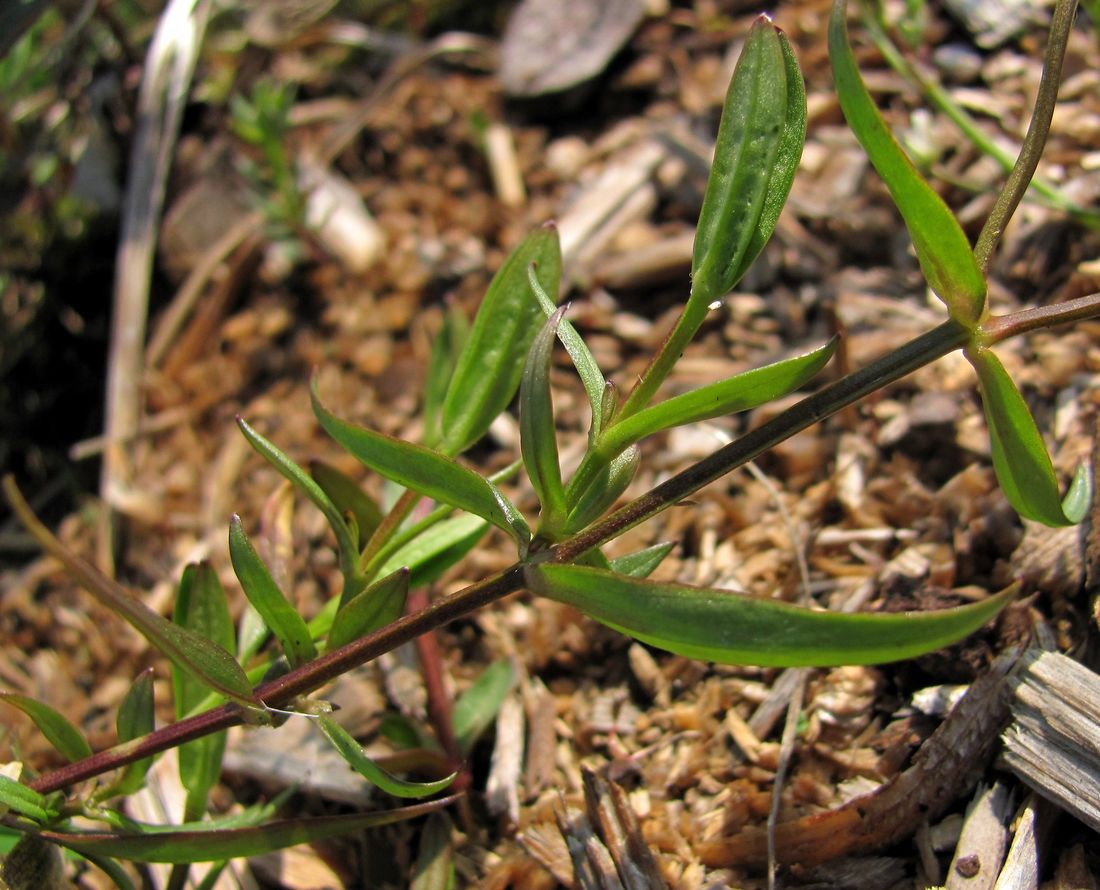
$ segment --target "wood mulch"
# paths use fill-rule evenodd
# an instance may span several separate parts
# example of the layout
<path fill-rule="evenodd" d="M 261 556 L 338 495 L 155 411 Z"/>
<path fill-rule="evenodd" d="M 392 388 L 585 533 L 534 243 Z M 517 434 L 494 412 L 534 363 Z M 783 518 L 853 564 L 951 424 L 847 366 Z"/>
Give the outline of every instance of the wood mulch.
<path fill-rule="evenodd" d="M 561 605 L 520 594 L 438 633 L 456 695 L 496 658 L 513 659 L 520 681 L 474 754 L 470 809 L 456 816 L 455 855 L 460 887 L 766 887 L 766 827 L 790 696 L 803 690 L 792 755 L 782 787 L 777 848 L 782 887 L 991 887 L 1001 865 L 966 847 L 967 803 L 981 796 L 1007 845 L 1013 825 L 1042 818 L 1041 871 L 1032 865 L 1029 886 L 1097 887 L 1100 847 L 1085 825 L 1027 796 L 1027 787 L 994 762 L 1007 713 L 1005 677 L 1017 648 L 1035 638 L 1089 662 L 1095 629 L 1085 577 L 1099 553 L 1092 525 L 1060 534 L 1020 522 L 996 487 L 974 374 L 961 356 L 950 356 L 791 440 L 613 544 L 615 554 L 666 540 L 677 544 L 657 577 L 796 599 L 804 594 L 797 553 L 805 554 L 814 601 L 832 609 L 929 609 L 982 598 L 1019 579 L 1023 593 L 995 624 L 945 652 L 882 667 L 789 672 L 703 664 L 646 648 Z M 300 81 L 290 137 L 297 157 L 316 155 L 340 125 L 365 108 L 363 128 L 330 165 L 371 213 L 352 230 L 377 249 L 355 259 L 319 238 L 296 263 L 269 237 L 246 237 L 221 263 L 147 372 L 145 431 L 128 446 L 139 494 L 125 508 L 117 575 L 154 607 L 167 612 L 183 565 L 208 558 L 240 607 L 225 544 L 227 518 L 236 511 L 266 544 L 277 575 L 307 616 L 338 592 L 340 580 L 324 519 L 286 488 L 234 429 L 238 413 L 299 462 L 326 458 L 382 497 L 385 489 L 321 433 L 310 410 L 307 385 L 315 369 L 326 404 L 348 419 L 416 440 L 421 386 L 432 340 L 450 303 L 473 313 L 491 273 L 528 230 L 555 218 L 565 245 L 572 319 L 610 378 L 627 387 L 671 324 L 686 293 L 692 234 L 725 85 L 754 11 L 702 0 L 693 4 L 654 4 L 606 73 L 558 99 L 507 99 L 489 50 L 438 58 L 408 68 L 377 94 L 381 63 L 356 70 L 353 51 L 332 42 L 337 12 L 270 49 L 246 48 L 238 61 L 243 89 L 260 70 Z M 945 312 L 925 291 L 904 228 L 841 115 L 830 83 L 824 33 L 828 3 L 812 0 L 780 6 L 774 17 L 795 44 L 807 81 L 811 121 L 802 168 L 775 237 L 739 288 L 712 314 L 666 388 L 676 392 L 845 336 L 839 363 L 855 368 L 941 321 Z M 169 674 L 137 635 L 68 582 L 51 563 L 37 559 L 0 574 L 0 684 L 47 701 L 82 724 L 95 748 L 114 743 L 114 710 L 135 675 L 151 663 L 167 720 Z M 250 210 L 224 108 L 208 105 L 186 123 L 173 176 L 159 257 L 169 296 Z M 997 350 L 1031 404 L 1064 478 L 1093 451 L 1100 390 L 1100 324 L 1088 323 L 1007 343 Z M 939 8 L 932 8 L 919 56 L 998 139 L 1017 140 L 1026 127 L 1043 45 L 1042 29 L 983 51 Z M 302 782 L 286 814 L 388 805 L 340 774 L 304 719 L 280 729 L 236 732 L 214 806 L 224 809 Z M 1100 238 L 1051 209 L 1025 204 L 991 269 L 994 311 L 1088 294 L 1100 286 Z M 926 147 L 938 186 L 974 236 L 1001 175 L 861 39 L 859 63 L 896 131 Z M 422 825 L 413 822 L 356 839 L 266 856 L 233 871 L 243 887 L 405 887 Z M 1078 203 L 1095 207 L 1100 191 L 1100 51 L 1092 28 L 1079 28 L 1071 42 L 1064 95 L 1042 172 Z M 392 708 L 424 721 L 424 695 L 412 652 L 401 651 L 344 677 L 332 693 L 350 730 L 380 754 L 379 721 Z M 786 402 L 648 439 L 634 496 L 780 409 Z M 587 422 L 584 394 L 562 350 L 554 373 L 563 461 L 579 461 Z M 500 535 L 432 585 L 441 596 L 508 564 L 514 556 Z M 10 714 L 0 753 L 46 771 L 59 760 L 26 720 Z M 518 426 L 509 414 L 468 457 L 481 470 L 499 469 L 518 455 Z M 60 535 L 82 553 L 96 552 L 92 508 L 63 521 Z M 229 64 L 214 54 L 200 62 L 200 82 Z M 530 512 L 534 493 L 516 484 L 507 493 Z M 76 876 L 78 887 L 105 886 L 92 869 Z M 171 799 L 172 769 L 163 768 L 155 784 Z M 970 693 L 949 719 L 950 701 L 970 683 Z"/>

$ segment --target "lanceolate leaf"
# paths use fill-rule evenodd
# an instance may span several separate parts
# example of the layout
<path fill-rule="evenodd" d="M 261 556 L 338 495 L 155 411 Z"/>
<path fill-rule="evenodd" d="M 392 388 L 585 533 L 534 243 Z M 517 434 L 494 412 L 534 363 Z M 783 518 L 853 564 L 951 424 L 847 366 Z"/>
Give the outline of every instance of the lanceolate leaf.
<path fill-rule="evenodd" d="M 450 797 L 384 812 L 274 821 L 261 826 L 224 830 L 196 830 L 133 834 L 117 832 L 42 832 L 44 838 L 81 853 L 117 857 L 137 862 L 181 863 L 204 862 L 248 857 L 300 844 L 304 844 L 414 818 L 448 806 L 459 798 Z"/>
<path fill-rule="evenodd" d="M 505 658 L 492 663 L 456 702 L 452 719 L 456 739 L 463 754 L 468 754 L 480 735 L 493 722 L 505 698 L 515 683 L 515 674 L 511 662 Z"/>
<path fill-rule="evenodd" d="M 321 730 L 345 760 L 366 779 L 387 793 L 397 797 L 408 798 L 421 798 L 440 792 L 452 783 L 456 774 L 452 774 L 444 779 L 422 783 L 403 780 L 392 775 L 369 759 L 357 741 L 329 715 L 321 715 L 317 721 Z"/>
<path fill-rule="evenodd" d="M 1009 602 L 1016 590 L 1012 588 L 976 604 L 932 612 L 846 614 L 811 610 L 773 599 L 626 577 L 600 569 L 569 565 L 544 564 L 528 568 L 528 585 L 534 593 L 572 605 L 609 626 L 649 644 L 691 658 L 722 663 L 767 666 L 826 666 L 890 662 L 922 654 L 956 641 L 980 627 Z"/>
<path fill-rule="evenodd" d="M 1092 494 L 1087 471 L 1083 465 L 1078 471 L 1064 503 L 1060 498 L 1054 469 L 1041 435 L 1023 398 L 996 355 L 987 348 L 967 349 L 966 354 L 978 373 L 985 416 L 990 431 L 992 459 L 999 484 L 1015 510 L 1022 516 L 1052 527 L 1072 525 L 1084 519 Z"/>
<path fill-rule="evenodd" d="M 617 573 L 640 578 L 648 577 L 655 570 L 674 547 L 675 543 L 667 542 L 648 547 L 640 551 L 610 560 L 610 569 Z"/>
<path fill-rule="evenodd" d="M 945 302 L 953 319 L 971 328 L 981 316 L 985 305 L 986 286 L 983 275 L 967 239 L 957 221 L 945 204 L 923 179 L 894 138 L 862 82 L 848 39 L 846 20 L 846 0 L 834 0 L 828 31 L 829 52 L 838 96 L 844 115 L 891 194 L 908 228 L 924 275 L 932 289 Z"/>
<path fill-rule="evenodd" d="M 238 416 L 237 423 L 245 437 L 255 450 L 312 502 L 326 518 L 336 537 L 341 560 L 341 570 L 345 576 L 351 574 L 358 552 L 358 542 L 352 538 L 351 531 L 341 511 L 328 496 L 320 484 L 273 444 L 261 435 L 244 420 Z"/>
<path fill-rule="evenodd" d="M 770 235 L 789 188 L 800 156 L 805 129 L 805 99 L 799 71 L 791 53 L 782 46 L 777 30 L 766 17 L 759 18 L 747 37 L 726 97 L 711 170 L 696 233 L 692 269 L 692 300 L 708 303 L 729 291 L 745 272 L 756 254 Z M 799 83 L 789 84 L 791 73 Z"/>
<path fill-rule="evenodd" d="M 375 503 L 353 480 L 331 465 L 322 461 L 316 460 L 310 463 L 311 475 L 332 502 L 345 516 L 349 514 L 355 518 L 358 534 L 358 545 L 361 550 L 382 520 L 383 513 Z"/>
<path fill-rule="evenodd" d="M 29 716 L 53 747 L 69 760 L 73 762 L 92 756 L 92 749 L 80 730 L 66 718 L 50 706 L 31 698 L 15 693 L 0 693 L 0 700 L 22 711 Z"/>
<path fill-rule="evenodd" d="M 572 532 L 583 528 L 603 514 L 624 492 L 635 476 L 640 461 L 638 447 L 632 445 L 616 457 L 598 473 L 577 498 L 568 518 L 566 531 Z"/>
<path fill-rule="evenodd" d="M 468 553 L 484 536 L 489 527 L 485 520 L 473 515 L 458 515 L 440 522 L 427 529 L 402 546 L 386 559 L 378 571 L 378 575 L 386 575 L 402 567 L 410 569 L 409 587 L 418 587 L 431 583 Z"/>
<path fill-rule="evenodd" d="M 120 705 L 116 721 L 116 730 L 120 744 L 131 741 L 153 731 L 155 724 L 153 677 L 153 668 L 147 668 L 135 679 Z M 139 790 L 144 782 L 145 776 L 154 759 L 150 757 L 130 764 L 126 768 L 110 793 L 124 795 Z"/>
<path fill-rule="evenodd" d="M 214 569 L 207 563 L 191 564 L 185 568 L 179 587 L 173 616 L 176 624 L 232 653 L 235 647 L 234 630 L 225 592 Z M 223 731 L 190 741 L 180 746 L 178 753 L 178 769 L 181 783 L 187 791 L 185 811 L 189 818 L 200 818 L 205 811 L 207 796 L 220 777 L 221 766 L 228 735 Z M 202 704 L 207 697 L 205 687 L 184 670 L 173 665 L 172 678 L 176 718 L 181 719 Z"/>
<path fill-rule="evenodd" d="M 561 307 L 548 319 L 533 342 L 525 364 L 520 390 L 519 415 L 521 450 L 527 473 L 541 506 L 544 521 L 554 525 L 564 520 L 566 511 L 565 494 L 560 472 L 550 380 L 551 359 L 557 328 L 565 311 Z"/>
<path fill-rule="evenodd" d="M 558 234 L 554 226 L 545 226 L 528 236 L 509 256 L 490 284 L 458 361 L 442 406 L 442 450 L 449 455 L 460 454 L 485 434 L 490 424 L 510 403 L 519 385 L 525 357 L 542 320 L 542 312 L 532 294 L 527 279 L 527 268 L 534 263 L 539 281 L 548 293 L 558 293 L 561 264 Z"/>
<path fill-rule="evenodd" d="M 316 657 L 316 650 L 304 620 L 286 599 L 276 584 L 245 533 L 239 516 L 234 515 L 230 521 L 229 540 L 230 555 L 234 570 L 248 599 L 256 609 L 278 639 L 291 666 L 296 668 Z"/>
<path fill-rule="evenodd" d="M 409 569 L 401 568 L 382 578 L 351 599 L 337 612 L 328 635 L 327 644 L 329 650 L 336 649 L 396 620 L 403 612 L 409 588 Z"/>
<path fill-rule="evenodd" d="M 594 357 L 572 324 L 563 317 L 558 325 L 557 334 L 574 364 L 590 402 L 594 435 L 601 430 L 602 418 L 601 404 L 604 398 L 605 380 Z M 530 285 L 542 310 L 548 319 L 552 317 L 558 309 L 555 302 L 542 287 L 533 268 L 529 268 L 528 273 Z"/>
<path fill-rule="evenodd" d="M 424 426 L 423 444 L 433 448 L 438 446 L 442 438 L 440 411 L 462 349 L 469 335 L 469 323 L 461 310 L 453 303 L 447 307 L 442 327 L 434 342 L 425 383 L 424 400 L 422 415 Z"/>
<path fill-rule="evenodd" d="M 608 453 L 617 454 L 630 444 L 663 429 L 747 410 L 781 397 L 799 388 L 819 372 L 830 359 L 836 348 L 836 338 L 812 352 L 742 373 L 669 399 L 630 416 L 606 430 L 600 444 Z"/>
<path fill-rule="evenodd" d="M 165 619 L 64 545 L 38 521 L 9 476 L 4 478 L 4 489 L 14 511 L 41 547 L 65 566 L 66 570 L 75 578 L 102 604 L 129 622 L 153 645 L 183 670 L 193 675 L 209 688 L 249 708 L 259 707 L 243 669 L 225 649 L 196 634 Z"/>
<path fill-rule="evenodd" d="M 39 822 L 45 822 L 52 818 L 56 813 L 48 798 L 36 791 L 5 775 L 0 774 L 0 815 L 4 812 L 6 808 Z"/>
<path fill-rule="evenodd" d="M 345 448 L 367 466 L 389 479 L 436 500 L 467 511 L 483 518 L 509 533 L 523 552 L 530 540 L 530 530 L 522 516 L 494 484 L 440 453 L 345 422 L 329 412 L 319 401 L 315 388 L 312 394 L 314 411 L 324 429 Z"/>

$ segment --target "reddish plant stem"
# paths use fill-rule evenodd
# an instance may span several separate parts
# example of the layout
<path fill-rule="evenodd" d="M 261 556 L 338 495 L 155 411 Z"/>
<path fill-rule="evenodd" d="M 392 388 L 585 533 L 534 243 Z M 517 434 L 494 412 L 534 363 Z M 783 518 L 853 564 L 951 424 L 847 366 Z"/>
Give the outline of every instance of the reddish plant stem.
<path fill-rule="evenodd" d="M 1100 314 L 1100 293 L 1094 293 L 1083 297 L 1046 306 L 1032 308 L 1008 315 L 992 316 L 981 325 L 981 340 L 983 345 L 989 346 L 1009 338 L 1033 331 L 1092 318 Z"/>

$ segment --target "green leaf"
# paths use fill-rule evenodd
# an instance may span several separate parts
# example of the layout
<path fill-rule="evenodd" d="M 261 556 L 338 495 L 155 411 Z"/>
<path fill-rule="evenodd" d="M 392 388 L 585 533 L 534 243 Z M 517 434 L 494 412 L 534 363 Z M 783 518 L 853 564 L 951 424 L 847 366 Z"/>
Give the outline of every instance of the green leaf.
<path fill-rule="evenodd" d="M 248 857 L 300 844 L 312 843 L 344 834 L 361 831 L 418 817 L 449 805 L 459 798 L 452 796 L 438 800 L 383 812 L 276 821 L 260 826 L 211 831 L 194 830 L 136 834 L 120 832 L 42 832 L 42 837 L 83 854 L 113 856 L 136 862 L 185 863 L 216 861 Z"/>
<path fill-rule="evenodd" d="M 216 573 L 208 563 L 191 564 L 185 568 L 179 587 L 173 616 L 176 624 L 232 654 L 235 646 L 234 630 L 225 592 Z M 184 814 L 188 818 L 200 818 L 205 811 L 207 796 L 219 779 L 228 733 L 222 731 L 184 743 L 178 749 L 178 770 L 181 783 L 187 791 Z M 181 719 L 202 705 L 207 698 L 204 686 L 185 671 L 173 666 L 172 677 L 176 718 Z"/>
<path fill-rule="evenodd" d="M 603 417 L 601 410 L 606 384 L 602 373 L 591 352 L 572 324 L 563 317 L 557 327 L 557 335 L 573 362 L 589 400 L 592 412 L 593 435 L 597 435 L 602 427 Z M 543 312 L 549 320 L 558 310 L 556 303 L 542 287 L 533 268 L 529 267 L 528 272 L 530 286 Z"/>
<path fill-rule="evenodd" d="M 990 432 L 992 459 L 998 482 L 1012 506 L 1021 516 L 1054 527 L 1072 525 L 1084 518 L 1091 500 L 1091 485 L 1086 467 L 1079 468 L 1064 502 L 1060 498 L 1054 468 L 1041 435 L 1025 401 L 996 355 L 986 348 L 971 348 L 965 352 L 979 376 L 984 411 Z"/>
<path fill-rule="evenodd" d="M 291 605 L 280 590 L 245 533 L 239 516 L 234 514 L 230 521 L 229 546 L 233 568 L 249 601 L 256 609 L 279 641 L 291 667 L 298 667 L 316 658 L 317 653 L 305 621 Z"/>
<path fill-rule="evenodd" d="M 329 715 L 320 715 L 317 721 L 319 728 L 346 761 L 367 780 L 385 792 L 396 797 L 407 798 L 421 798 L 440 792 L 450 785 L 454 780 L 456 773 L 436 781 L 421 783 L 399 779 L 380 767 L 367 757 L 357 741 Z"/>
<path fill-rule="evenodd" d="M 666 542 L 649 547 L 631 554 L 616 558 L 610 561 L 610 569 L 616 573 L 641 578 L 646 578 L 655 570 L 676 545 L 671 542 Z"/>
<path fill-rule="evenodd" d="M 767 17 L 761 17 L 754 25 L 744 45 L 725 99 L 712 166 L 697 227 L 692 266 L 692 302 L 709 303 L 732 289 L 769 238 L 790 187 L 801 154 L 806 124 L 805 92 L 793 53 Z"/>
<path fill-rule="evenodd" d="M 548 293 L 558 293 L 561 268 L 560 246 L 556 228 L 545 226 L 527 237 L 509 256 L 490 284 L 458 361 L 442 407 L 442 451 L 449 455 L 460 454 L 485 434 L 490 424 L 510 403 L 519 385 L 528 348 L 538 329 L 542 313 L 531 293 L 527 278 L 527 268 L 535 263 L 538 279 Z"/>
<path fill-rule="evenodd" d="M 378 571 L 378 575 L 387 574 L 406 566 L 410 572 L 409 587 L 421 587 L 434 581 L 469 552 L 484 536 L 489 526 L 482 518 L 470 515 L 460 515 L 441 521 L 427 529 L 400 547 L 385 560 Z"/>
<path fill-rule="evenodd" d="M 350 515 L 354 517 L 358 532 L 358 546 L 360 550 L 365 546 L 371 535 L 381 522 L 383 515 L 381 510 L 377 505 L 352 479 L 330 464 L 319 460 L 313 460 L 309 466 L 313 478 L 343 516 Z"/>
<path fill-rule="evenodd" d="M 737 594 L 729 591 L 642 580 L 583 566 L 543 564 L 528 567 L 528 587 L 535 593 L 573 606 L 611 627 L 653 646 L 692 658 L 720 663 L 782 667 L 849 665 L 883 663 L 913 657 L 953 643 L 982 626 L 1011 600 L 1015 587 L 975 604 L 931 612 L 876 613 L 849 614 L 812 610 L 769 598 Z"/>
<path fill-rule="evenodd" d="M 629 485 L 635 476 L 639 463 L 639 452 L 637 447 L 632 445 L 597 471 L 594 477 L 577 499 L 569 514 L 566 527 L 567 533 L 580 530 L 599 517 L 610 508 Z"/>
<path fill-rule="evenodd" d="M 747 410 L 781 397 L 799 388 L 820 371 L 835 352 L 837 341 L 834 337 L 826 345 L 808 353 L 735 375 L 729 378 L 674 397 L 645 409 L 613 425 L 606 430 L 600 444 L 601 451 L 614 455 L 644 437 L 664 429 Z"/>
<path fill-rule="evenodd" d="M 0 773 L 0 815 L 3 815 L 4 809 L 8 809 L 41 823 L 47 822 L 55 816 L 57 812 L 50 800 L 45 796 L 21 783 Z"/>
<path fill-rule="evenodd" d="M 550 380 L 551 359 L 558 326 L 564 313 L 564 307 L 557 310 L 546 322 L 532 343 L 526 362 L 520 387 L 519 416 L 521 451 L 529 479 L 540 502 L 544 522 L 555 527 L 566 517 L 566 500 L 560 472 Z"/>
<path fill-rule="evenodd" d="M 337 507 L 318 483 L 297 464 L 248 424 L 243 418 L 237 417 L 237 423 L 245 437 L 255 450 L 275 469 L 289 481 L 317 507 L 326 518 L 335 535 L 340 556 L 342 574 L 347 578 L 352 575 L 359 549 L 341 509 Z"/>
<path fill-rule="evenodd" d="M 429 449 L 345 422 L 329 412 L 319 401 L 315 384 L 312 391 L 313 409 L 325 431 L 364 464 L 389 479 L 434 499 L 482 517 L 510 534 L 523 553 L 530 540 L 530 530 L 522 516 L 494 484 L 459 464 L 454 459 Z"/>
<path fill-rule="evenodd" d="M 116 720 L 116 729 L 119 742 L 125 743 L 148 734 L 155 728 L 153 669 L 148 667 L 137 676 L 121 702 Z M 146 774 L 153 762 L 153 756 L 127 765 L 118 781 L 110 790 L 110 796 L 131 794 L 143 786 Z"/>
<path fill-rule="evenodd" d="M 442 441 L 441 412 L 443 403 L 463 347 L 469 336 L 469 323 L 455 302 L 451 302 L 447 308 L 441 329 L 433 344 L 425 385 L 423 412 L 424 436 L 423 444 L 434 449 Z"/>
<path fill-rule="evenodd" d="M 514 667 L 509 659 L 500 659 L 489 666 L 455 703 L 452 719 L 456 739 L 462 754 L 468 755 L 479 737 L 494 720 L 505 698 L 515 683 Z"/>
<path fill-rule="evenodd" d="M 410 890 L 453 890 L 455 882 L 454 856 L 451 821 L 444 812 L 432 813 L 426 822 L 421 835 Z"/>
<path fill-rule="evenodd" d="M 402 615 L 409 588 L 409 569 L 401 568 L 372 584 L 341 607 L 333 620 L 327 639 L 328 650 L 336 649 L 396 620 Z"/>
<path fill-rule="evenodd" d="M 17 693 L 0 693 L 0 700 L 22 711 L 29 716 L 52 746 L 71 762 L 76 762 L 92 755 L 92 749 L 81 731 L 60 713 L 48 705 Z"/>
<path fill-rule="evenodd" d="M 14 511 L 38 543 L 51 555 L 103 605 L 123 617 L 156 648 L 183 670 L 193 675 L 209 688 L 251 709 L 259 707 L 243 669 L 226 650 L 195 633 L 166 620 L 63 544 L 39 522 L 19 492 L 9 475 L 4 480 L 4 489 Z"/>
<path fill-rule="evenodd" d="M 896 141 L 862 82 L 848 39 L 846 20 L 846 0 L 834 0 L 828 31 L 829 51 L 837 93 L 845 117 L 887 187 L 909 230 L 923 273 L 931 288 L 947 306 L 952 318 L 972 330 L 985 307 L 986 283 L 966 236 L 951 211 L 924 180 Z"/>

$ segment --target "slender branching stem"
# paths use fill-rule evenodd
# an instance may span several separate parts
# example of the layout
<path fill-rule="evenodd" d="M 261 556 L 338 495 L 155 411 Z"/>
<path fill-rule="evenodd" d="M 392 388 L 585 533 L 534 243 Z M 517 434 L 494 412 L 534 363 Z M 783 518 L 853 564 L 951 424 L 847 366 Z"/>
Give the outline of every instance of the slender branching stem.
<path fill-rule="evenodd" d="M 975 255 L 983 272 L 987 267 L 992 254 L 1034 175 L 1048 135 L 1060 84 L 1062 63 L 1077 6 L 1077 0 L 1057 0 L 1053 13 L 1042 74 L 1034 111 L 1018 158 L 975 244 Z"/>
<path fill-rule="evenodd" d="M 1100 293 L 1087 297 L 988 321 L 974 333 L 957 321 L 947 321 L 879 359 L 825 387 L 578 534 L 538 554 L 537 559 L 571 563 L 630 528 L 672 506 L 775 445 L 883 387 L 978 338 L 985 343 L 1039 328 L 1050 327 L 1100 315 Z M 441 599 L 374 632 L 326 654 L 255 689 L 256 698 L 271 707 L 285 707 L 301 696 L 314 692 L 341 675 L 406 642 L 524 588 L 524 563 L 517 563 L 503 571 Z M 42 793 L 59 790 L 211 733 L 248 721 L 244 707 L 228 704 L 158 729 L 136 740 L 100 752 L 35 779 L 29 786 Z"/>
<path fill-rule="evenodd" d="M 1008 315 L 992 316 L 982 323 L 978 338 L 983 346 L 989 346 L 1007 339 L 1033 331 L 1076 322 L 1100 316 L 1100 291 L 1080 298 L 1051 305 L 1032 308 Z"/>

